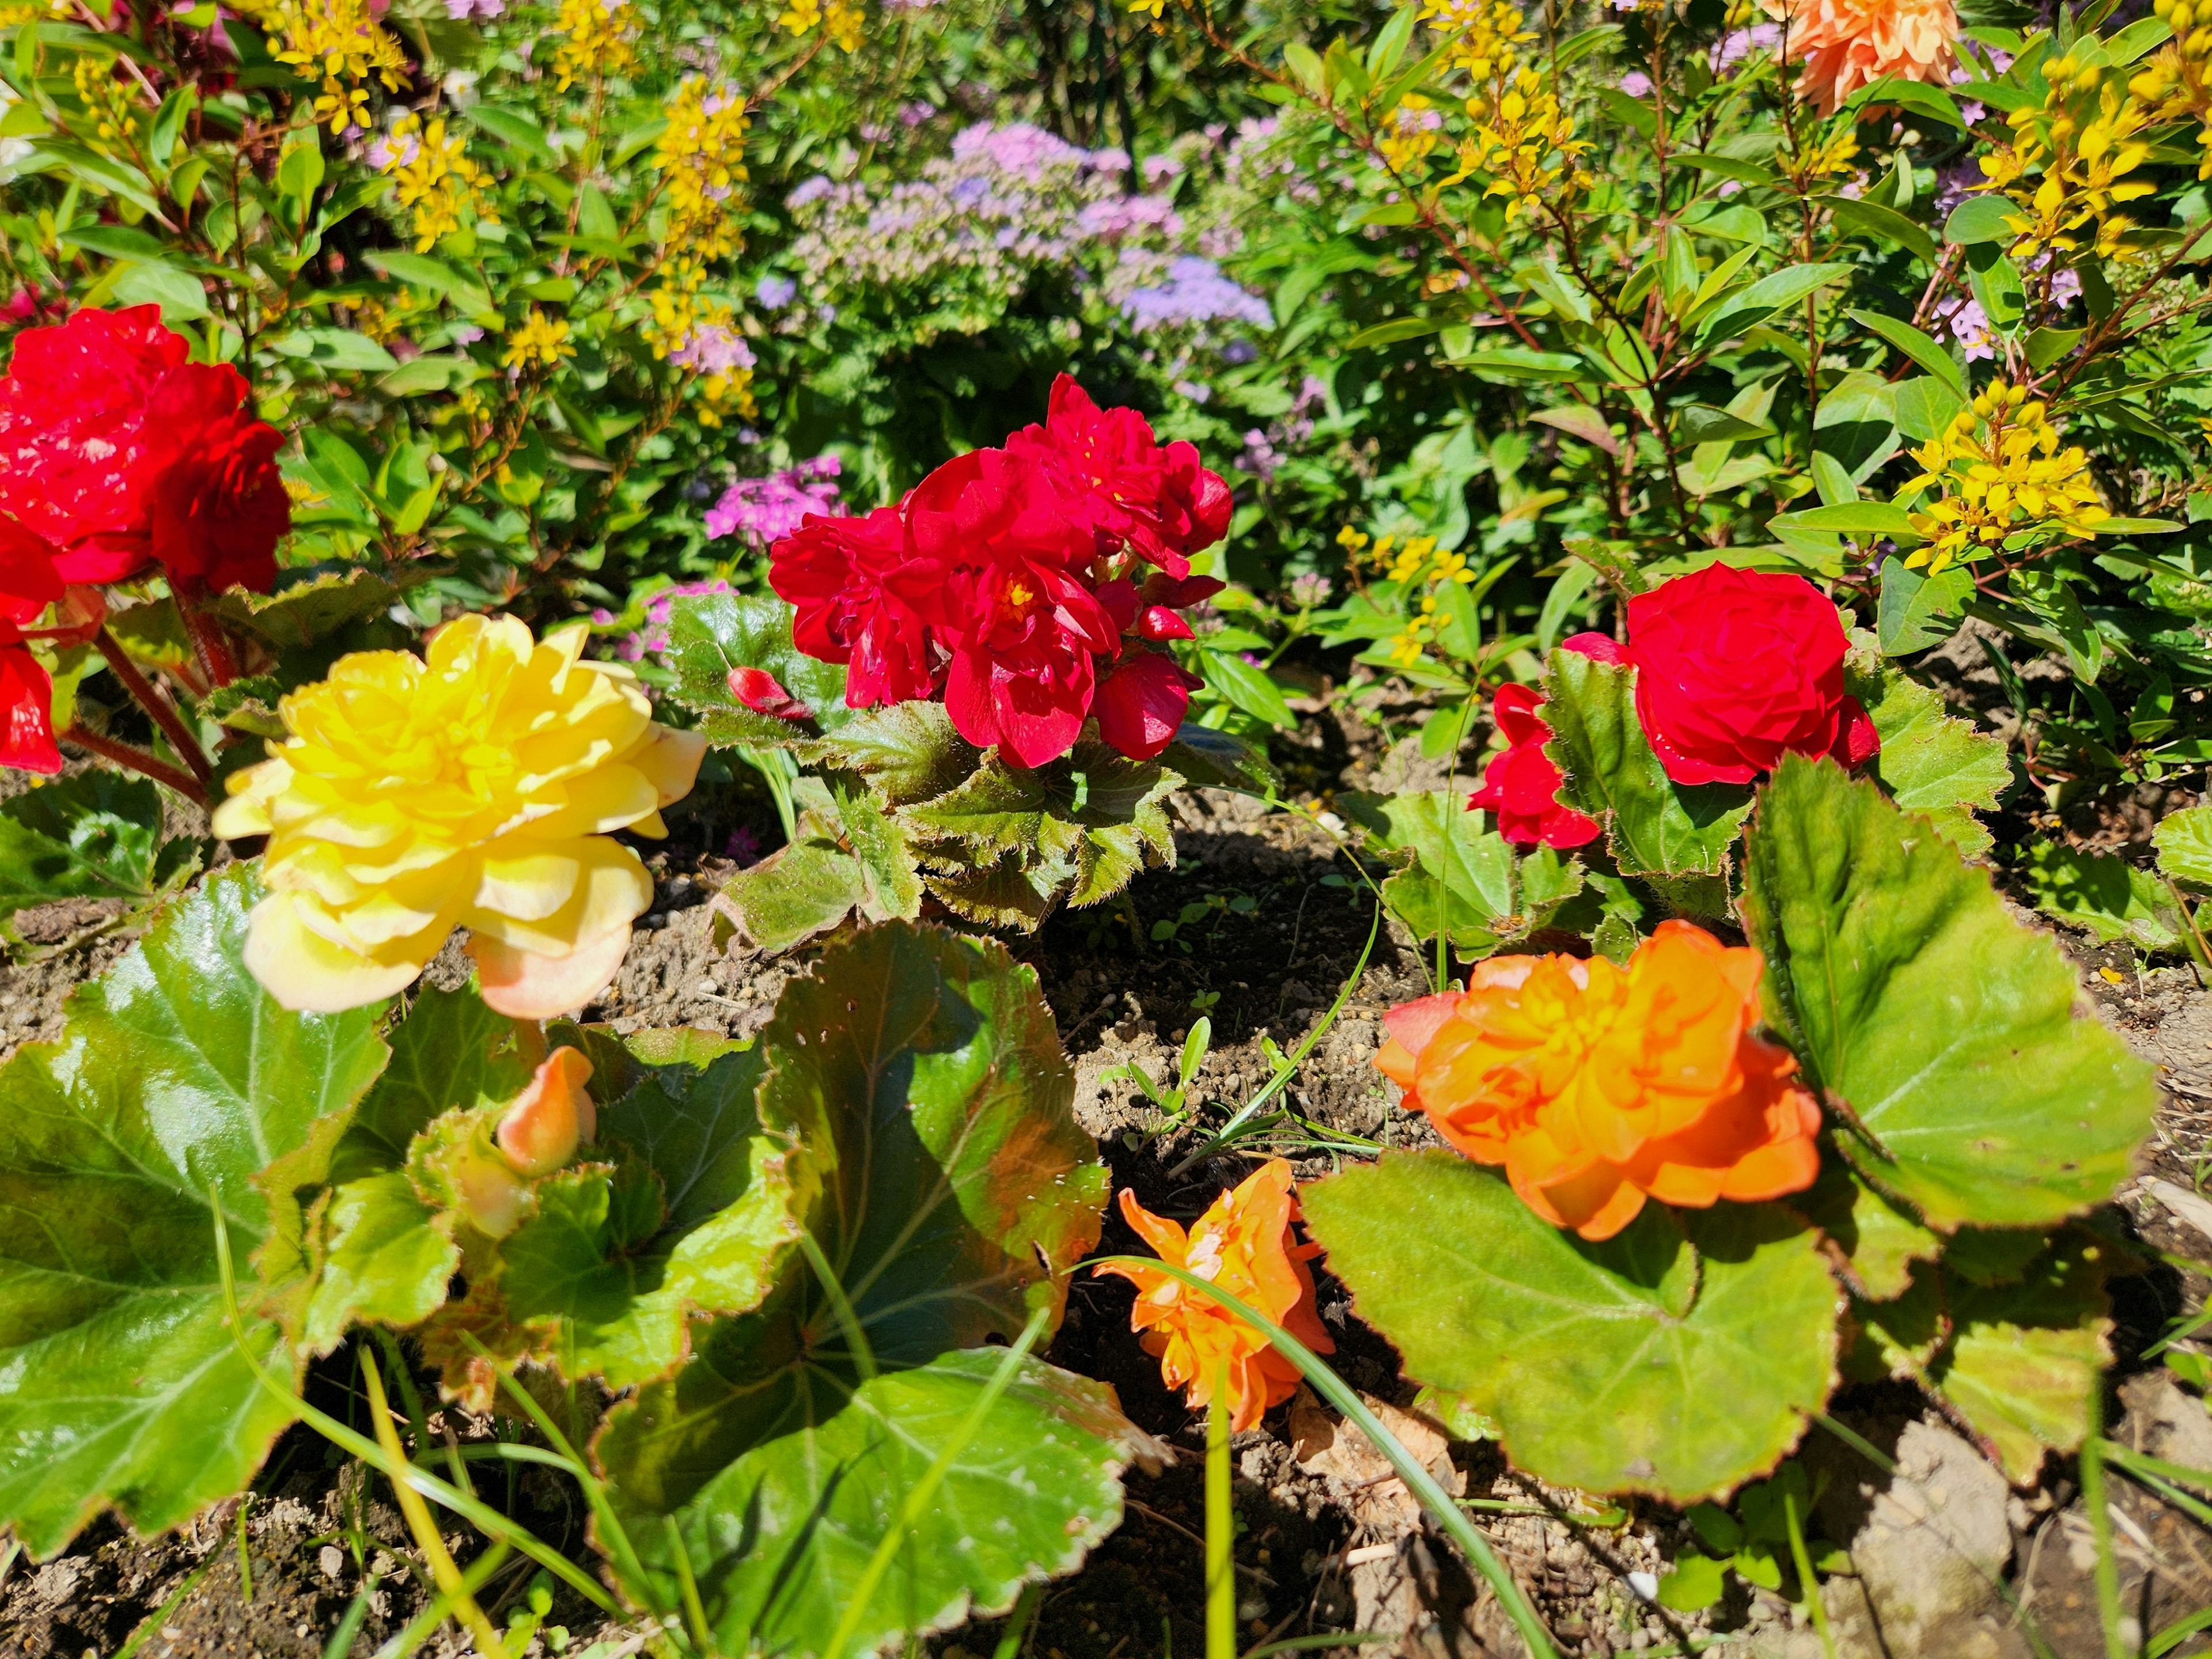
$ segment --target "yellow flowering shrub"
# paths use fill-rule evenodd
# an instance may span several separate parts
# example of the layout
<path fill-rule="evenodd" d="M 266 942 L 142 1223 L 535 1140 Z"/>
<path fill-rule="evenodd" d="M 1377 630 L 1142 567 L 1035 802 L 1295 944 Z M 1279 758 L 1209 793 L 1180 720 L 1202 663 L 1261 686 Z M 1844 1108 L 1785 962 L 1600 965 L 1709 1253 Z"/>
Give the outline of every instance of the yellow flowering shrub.
<path fill-rule="evenodd" d="M 411 112 L 398 118 L 373 158 L 380 157 L 380 170 L 396 180 L 395 200 L 410 213 L 416 252 L 428 252 L 441 239 L 464 228 L 465 219 L 495 224 L 499 217 L 490 195 L 492 175 L 465 155 L 465 139 L 441 118 L 426 123 Z"/>
<path fill-rule="evenodd" d="M 398 92 L 407 72 L 407 63 L 397 40 L 377 21 L 368 0 L 252 0 L 238 9 L 270 36 L 274 58 L 318 86 L 313 105 L 314 118 L 336 137 L 370 125 L 369 89 L 372 78 L 389 92 Z"/>
<path fill-rule="evenodd" d="M 2014 259 L 2031 259 L 2051 249 L 2069 254 L 2086 248 L 2105 260 L 2116 257 L 2134 222 L 2117 207 L 2154 193 L 2154 183 L 2131 176 L 2150 156 L 2150 129 L 2159 124 L 2151 107 L 2123 85 L 2119 72 L 2100 65 L 2078 64 L 2063 56 L 2043 66 L 2049 88 L 2043 102 L 2013 111 L 2005 118 L 2015 133 L 2014 143 L 1980 159 L 1987 189 L 2002 190 L 2023 210 L 2006 222 L 2016 238 L 2009 251 Z"/>
<path fill-rule="evenodd" d="M 658 811 L 690 792 L 704 750 L 702 737 L 660 726 L 627 668 L 580 659 L 586 630 L 568 629 L 538 642 L 519 619 L 467 615 L 432 635 L 424 659 L 400 651 L 359 652 L 338 659 L 327 678 L 285 696 L 280 711 L 290 735 L 261 763 L 234 776 L 214 820 L 218 836 L 268 836 L 262 874 L 270 892 L 253 909 L 246 963 L 286 1007 L 331 1012 L 380 1000 L 410 983 L 458 927 L 468 927 L 486 1002 L 514 1018 L 546 1018 L 580 1006 L 605 987 L 622 962 L 633 920 L 650 905 L 653 882 L 637 855 L 607 832 L 665 835 Z"/>
<path fill-rule="evenodd" d="M 2040 402 L 2000 379 L 1993 382 L 1935 440 L 1911 453 L 1924 471 L 1905 484 L 1895 500 L 1908 507 L 1935 489 L 1937 499 L 1913 514 L 1913 526 L 1928 540 L 1907 556 L 1905 563 L 1936 572 L 2003 548 L 2017 549 L 2063 536 L 2090 536 L 2110 514 L 2100 498 L 2082 448 L 2060 446 L 2060 435 Z"/>
<path fill-rule="evenodd" d="M 565 319 L 549 317 L 543 310 L 534 307 L 524 322 L 511 332 L 503 361 L 510 368 L 553 368 L 574 353 L 570 327 Z"/>
<path fill-rule="evenodd" d="M 623 75 L 639 66 L 636 41 L 643 23 L 636 7 L 627 0 L 562 0 L 552 29 L 558 40 L 550 66 L 559 90 L 567 90 L 574 82 Z"/>

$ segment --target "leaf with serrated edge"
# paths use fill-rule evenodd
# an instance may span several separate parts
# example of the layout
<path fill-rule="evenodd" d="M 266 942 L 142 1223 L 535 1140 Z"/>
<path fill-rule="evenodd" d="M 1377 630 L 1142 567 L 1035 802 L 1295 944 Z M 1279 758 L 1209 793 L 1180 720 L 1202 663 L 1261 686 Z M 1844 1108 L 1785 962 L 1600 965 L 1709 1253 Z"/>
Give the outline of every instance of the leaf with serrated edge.
<path fill-rule="evenodd" d="M 919 908 L 921 890 L 920 877 L 903 830 L 884 811 L 866 784 L 854 774 L 833 773 L 824 779 L 844 832 L 844 840 L 861 872 L 868 893 L 863 909 L 872 921 L 914 916 Z"/>
<path fill-rule="evenodd" d="M 1382 884 L 1384 902 L 1417 937 L 1431 939 L 1448 925 L 1452 943 L 1465 951 L 1485 954 L 1532 929 L 1582 888 L 1580 872 L 1545 848 L 1523 861 L 1500 835 L 1466 812 L 1464 795 L 1430 790 L 1389 797 L 1357 793 L 1339 795 L 1336 809 L 1365 832 L 1369 847 L 1413 858 L 1413 863 Z"/>
<path fill-rule="evenodd" d="M 430 1318 L 444 1304 L 452 1275 L 460 1267 L 461 1250 L 451 1237 L 451 1224 L 422 1203 L 404 1172 L 392 1171 L 356 1179 L 334 1190 L 321 1220 L 325 1239 L 319 1273 L 306 1304 L 301 1346 L 318 1356 L 332 1352 L 356 1321 L 374 1321 L 402 1329 Z"/>
<path fill-rule="evenodd" d="M 846 670 L 803 654 L 792 641 L 793 607 L 773 594 L 744 595 L 725 593 L 684 596 L 670 609 L 668 661 L 675 677 L 674 697 L 700 715 L 699 727 L 715 745 L 781 745 L 812 738 L 816 729 L 832 730 L 851 717 L 845 704 Z M 814 716 L 812 725 L 760 713 L 738 700 L 729 686 L 729 674 L 739 666 L 765 670 Z"/>
<path fill-rule="evenodd" d="M 2103 1285 L 2105 1268 L 2095 1248 L 2069 1239 L 2036 1262 L 2021 1283 L 1996 1287 L 1977 1286 L 1945 1273 L 1954 1335 L 1928 1372 L 1928 1379 L 1993 1452 L 2014 1485 L 2032 1484 L 2049 1449 L 2067 1454 L 2079 1449 L 2088 1428 L 2087 1400 L 2112 1356 L 2106 1339 L 2112 1326 Z"/>
<path fill-rule="evenodd" d="M 1838 1133 L 1838 1146 L 1873 1184 L 1910 1203 L 1941 1231 L 1971 1223 L 2010 1226 L 2046 1224 L 2105 1200 L 2130 1172 L 2132 1152 L 2148 1130 L 2157 1097 L 2149 1070 L 2096 1020 L 2075 1018 L 2076 976 L 2051 940 L 2021 929 L 2006 915 L 1984 871 L 1963 864 L 1954 848 L 1832 763 L 1787 756 L 1764 791 L 1748 841 L 1743 910 L 1748 933 L 1765 955 L 1769 1020 L 1790 1033 L 1810 1084 L 1845 1105 L 1858 1127 Z"/>
<path fill-rule="evenodd" d="M 229 629 L 249 635 L 281 653 L 302 647 L 350 624 L 385 612 L 413 580 L 396 581 L 383 574 L 356 567 L 307 573 L 265 595 L 234 590 L 216 597 L 215 612 Z M 427 578 L 427 570 L 413 579 Z"/>
<path fill-rule="evenodd" d="M 857 712 L 817 745 L 818 757 L 865 775 L 887 804 L 898 807 L 932 799 L 948 792 L 972 775 L 981 762 L 981 752 L 959 736 L 942 703 L 919 700 Z"/>
<path fill-rule="evenodd" d="M 2200 806 L 2168 812 L 2155 828 L 2153 837 L 2160 871 L 2177 880 L 2203 886 L 2212 886 L 2212 808 Z"/>
<path fill-rule="evenodd" d="M 1822 1258 L 1819 1235 L 1784 1205 L 1722 1205 L 1709 1212 L 1672 1212 L 1653 1202 L 1617 1238 L 1593 1246 L 1541 1220 L 1492 1171 L 1444 1150 L 1384 1156 L 1379 1164 L 1329 1176 L 1301 1190 L 1307 1219 L 1361 1316 L 1397 1348 L 1408 1377 L 1456 1395 L 1493 1421 L 1514 1464 L 1553 1483 L 1596 1492 L 1647 1492 L 1680 1501 L 1718 1493 L 1771 1468 L 1797 1439 L 1833 1384 L 1841 1295 Z M 1711 1389 L 1725 1377 L 1728 1409 L 1714 1410 Z"/>
<path fill-rule="evenodd" d="M 1610 848 L 1622 873 L 1676 876 L 1725 874 L 1736 833 L 1749 810 L 1750 794 L 1746 787 L 1723 784 L 1680 786 L 1668 779 L 1643 732 L 1635 707 L 1634 672 L 1559 650 L 1551 656 L 1545 718 L 1555 734 L 1544 750 L 1565 775 L 1559 798 L 1606 825 Z"/>
<path fill-rule="evenodd" d="M 1883 659 L 1869 636 L 1860 634 L 1863 647 L 1854 651 L 1846 665 L 1846 688 L 1867 709 L 1881 742 L 1873 770 L 1899 806 L 1929 816 L 1941 833 L 1969 857 L 1986 852 L 1994 839 L 1971 813 L 1996 809 L 2000 794 L 2011 781 L 2011 765 L 2006 743 L 1946 714 L 1942 697 Z"/>
<path fill-rule="evenodd" d="M 2019 872 L 2037 909 L 2055 920 L 2090 931 L 2104 944 L 2126 939 L 2145 952 L 2181 950 L 2185 925 L 2170 890 L 2158 877 L 2136 867 L 2118 855 L 2089 853 L 2047 841 L 2030 847 Z"/>
<path fill-rule="evenodd" d="M 987 862 L 972 865 L 940 857 L 933 857 L 924 881 L 932 895 L 962 919 L 987 927 L 1035 931 L 1047 920 L 1073 878 L 1071 863 L 1026 863 L 1018 854 L 1009 854 Z"/>
<path fill-rule="evenodd" d="M 235 1347 L 222 1306 L 210 1198 L 222 1205 L 240 1273 L 270 1222 L 256 1174 L 304 1142 L 319 1116 L 349 1108 L 385 1063 L 377 1006 L 330 1017 L 286 1012 L 242 968 L 246 914 L 260 892 L 252 867 L 234 867 L 162 913 L 144 940 L 102 978 L 78 988 L 58 1042 L 25 1046 L 0 1073 L 0 1514 L 35 1558 L 49 1555 L 106 1504 L 144 1534 L 177 1524 L 246 1486 L 292 1413 L 258 1385 Z M 245 1345 L 279 1377 L 296 1372 L 277 1328 L 250 1316 Z"/>
<path fill-rule="evenodd" d="M 1014 964 L 1001 946 L 903 922 L 869 928 L 830 948 L 809 976 L 791 982 L 759 1041 L 769 1066 L 759 1096 L 763 1115 L 794 1125 L 826 1184 L 808 1222 L 849 1297 L 878 1364 L 887 1369 L 924 1363 L 945 1351 L 1018 1333 L 1035 1302 L 1064 1297 L 1065 1275 L 1097 1239 L 1106 1182 L 1093 1142 L 1073 1118 L 1073 1078 L 1030 969 Z M 596 1448 L 627 1507 L 664 1512 L 678 1506 L 749 1449 L 822 1420 L 854 1377 L 837 1320 L 804 1265 L 789 1259 L 777 1290 L 758 1312 L 719 1321 L 700 1337 L 699 1355 L 672 1381 L 650 1385 L 612 1413 Z"/>
<path fill-rule="evenodd" d="M 837 927 L 852 913 L 869 903 L 868 879 L 859 861 L 839 844 L 836 837 L 810 814 L 800 817 L 798 837 L 756 865 L 732 876 L 715 901 L 718 912 L 726 915 L 753 947 L 766 954 L 777 954 Z"/>
<path fill-rule="evenodd" d="M 1826 1159 L 1814 1187 L 1790 1200 L 1820 1228 L 1847 1265 L 1847 1276 L 1855 1291 L 1873 1303 L 1887 1302 L 1905 1293 L 1915 1261 L 1933 1261 L 1944 1248 L 1944 1237 L 1922 1224 L 1906 1206 L 1877 1191 L 1850 1169 L 1835 1159 Z"/>
<path fill-rule="evenodd" d="M 551 1329 L 550 1352 L 571 1379 L 596 1375 L 617 1389 L 666 1376 L 689 1357 L 690 1322 L 699 1316 L 745 1312 L 763 1301 L 802 1231 L 799 1217 L 819 1182 L 793 1130 L 758 1109 L 762 1055 L 752 1048 L 708 1039 L 665 1060 L 643 1059 L 629 1089 L 600 1111 L 592 1163 L 563 1171 L 538 1186 L 538 1213 L 501 1245 L 504 1293 L 511 1317 Z M 594 1030 L 587 1054 L 616 1045 L 611 1036 Z"/>
<path fill-rule="evenodd" d="M 1178 773 L 1194 788 L 1217 787 L 1265 795 L 1279 785 L 1279 775 L 1262 750 L 1233 734 L 1185 721 L 1159 759 L 1163 764 Z"/>
<path fill-rule="evenodd" d="M 677 1516 L 677 1528 L 720 1651 L 771 1652 L 798 1659 L 821 1654 L 857 1591 L 857 1582 L 897 1514 L 903 1498 L 969 1417 L 1004 1356 L 988 1349 L 945 1354 L 922 1366 L 882 1375 L 850 1391 L 824 1380 L 815 1421 L 750 1448 L 714 1478 Z M 1108 1387 L 1030 1358 L 979 1422 L 868 1605 L 847 1653 L 872 1654 L 903 1635 L 948 1630 L 968 1618 L 1004 1614 L 1026 1583 L 1072 1571 L 1119 1522 L 1122 1501 L 1119 1475 L 1136 1443 Z M 682 1591 L 666 1528 L 647 1524 L 632 1529 L 644 1562 L 672 1606 Z"/>

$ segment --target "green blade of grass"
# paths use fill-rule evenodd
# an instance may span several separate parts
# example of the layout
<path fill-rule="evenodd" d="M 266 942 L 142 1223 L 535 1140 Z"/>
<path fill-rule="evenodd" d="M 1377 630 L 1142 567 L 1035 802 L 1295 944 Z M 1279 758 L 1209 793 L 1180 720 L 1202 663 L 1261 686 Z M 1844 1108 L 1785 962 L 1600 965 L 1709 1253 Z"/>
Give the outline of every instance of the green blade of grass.
<path fill-rule="evenodd" d="M 1238 1132 L 1273 1096 L 1285 1087 L 1318 1041 L 1332 1026 L 1359 983 L 1379 934 L 1382 911 L 1378 904 L 1369 936 L 1352 971 L 1324 1017 L 1288 1058 L 1287 1063 L 1278 1070 L 1243 1107 L 1216 1133 L 1170 1171 L 1170 1179 L 1177 1179 L 1199 1163 L 1226 1146 Z"/>
<path fill-rule="evenodd" d="M 1158 1257 L 1122 1256 L 1095 1258 L 1090 1266 L 1127 1266 L 1166 1273 L 1209 1297 L 1267 1337 L 1277 1351 L 1296 1365 L 1311 1386 L 1364 1432 L 1446 1534 L 1459 1546 L 1507 1611 L 1533 1659 L 1558 1659 L 1557 1652 L 1539 1616 L 1492 1548 L 1411 1452 L 1378 1420 L 1351 1388 L 1297 1339 L 1229 1291 Z"/>
<path fill-rule="evenodd" d="M 2101 1436 L 2102 1375 L 2092 1382 L 2089 1393 L 2087 1431 L 2080 1455 L 2081 1496 L 2088 1512 L 2097 1554 L 2094 1574 L 2100 1625 L 2107 1659 L 2129 1659 L 2120 1629 L 2121 1608 L 2118 1569 L 2103 1456 L 2104 1442 Z"/>

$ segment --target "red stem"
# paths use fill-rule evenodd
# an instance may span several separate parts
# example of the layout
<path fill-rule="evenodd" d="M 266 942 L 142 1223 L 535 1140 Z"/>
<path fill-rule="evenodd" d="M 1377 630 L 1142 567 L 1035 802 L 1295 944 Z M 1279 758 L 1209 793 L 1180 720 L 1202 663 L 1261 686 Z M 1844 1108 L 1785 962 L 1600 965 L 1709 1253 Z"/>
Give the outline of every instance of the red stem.
<path fill-rule="evenodd" d="M 240 678 L 240 671 L 227 640 L 213 616 L 200 608 L 200 592 L 180 592 L 176 595 L 179 611 L 185 621 L 204 672 L 213 687 L 227 686 Z"/>
<path fill-rule="evenodd" d="M 203 787 L 213 780 L 213 769 L 199 742 L 186 726 L 173 704 L 142 674 L 104 625 L 94 636 L 94 644 L 125 690 L 145 708 Z"/>
<path fill-rule="evenodd" d="M 167 787 L 204 809 L 209 804 L 208 796 L 199 783 L 187 774 L 167 764 L 147 752 L 89 731 L 80 725 L 74 725 L 60 734 L 60 740 L 75 744 L 122 767 L 138 773 Z"/>

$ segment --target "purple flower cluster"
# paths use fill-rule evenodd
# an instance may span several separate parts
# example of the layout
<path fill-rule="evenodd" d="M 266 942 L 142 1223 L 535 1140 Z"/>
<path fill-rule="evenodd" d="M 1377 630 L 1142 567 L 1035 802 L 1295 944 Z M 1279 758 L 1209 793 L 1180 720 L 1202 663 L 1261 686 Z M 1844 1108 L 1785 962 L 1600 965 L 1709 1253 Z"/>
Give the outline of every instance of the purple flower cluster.
<path fill-rule="evenodd" d="M 742 478 L 732 484 L 704 517 L 709 540 L 738 533 L 760 549 L 795 532 L 808 515 L 843 516 L 838 479 L 842 465 L 835 454 L 825 454 L 763 477 Z"/>
<path fill-rule="evenodd" d="M 755 355 L 744 337 L 727 325 L 709 323 L 696 326 L 681 343 L 669 352 L 669 362 L 678 367 L 696 368 L 704 374 L 727 375 L 738 369 L 750 369 L 756 365 Z"/>
<path fill-rule="evenodd" d="M 1261 328 L 1271 325 L 1272 316 L 1266 301 L 1226 277 L 1212 259 L 1185 255 L 1170 263 L 1164 283 L 1133 290 L 1123 299 L 1122 310 L 1140 331 L 1173 325 L 1226 320 L 1242 321 Z"/>

